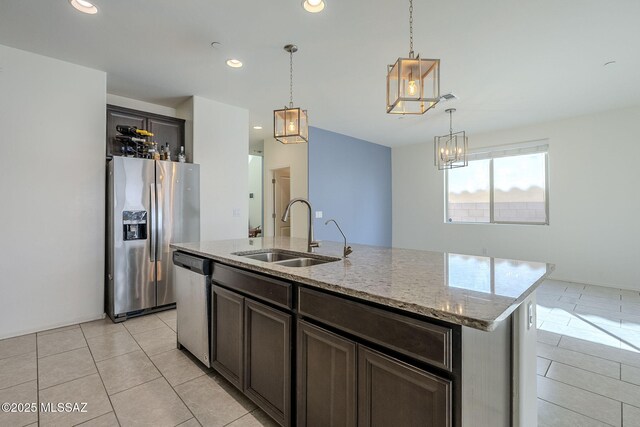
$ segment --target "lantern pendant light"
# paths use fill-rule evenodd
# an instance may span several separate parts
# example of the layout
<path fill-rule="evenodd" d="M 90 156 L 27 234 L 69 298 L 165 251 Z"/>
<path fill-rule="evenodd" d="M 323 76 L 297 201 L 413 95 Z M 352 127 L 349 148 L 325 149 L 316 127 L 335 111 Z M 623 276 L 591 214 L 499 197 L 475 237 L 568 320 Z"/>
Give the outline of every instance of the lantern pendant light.
<path fill-rule="evenodd" d="M 400 58 L 392 65 L 388 65 L 387 84 L 387 114 L 423 114 L 435 106 L 440 99 L 440 83 L 439 79 L 440 59 L 422 59 L 419 55 L 415 56 L 413 49 L 413 0 L 409 1 L 409 21 L 410 37 L 409 58 Z"/>
<path fill-rule="evenodd" d="M 434 156 L 435 164 L 439 170 L 451 169 L 455 168 L 464 167 L 468 165 L 467 153 L 468 149 L 468 139 L 464 131 L 454 133 L 452 129 L 452 114 L 457 110 L 452 108 L 445 110 L 450 116 L 450 130 L 448 135 L 434 137 Z"/>
<path fill-rule="evenodd" d="M 308 142 L 308 128 L 307 111 L 297 107 L 293 108 L 293 55 L 298 49 L 296 45 L 289 44 L 284 46 L 284 50 L 290 54 L 290 99 L 289 106 L 279 110 L 274 110 L 274 138 L 284 144 L 295 144 Z"/>

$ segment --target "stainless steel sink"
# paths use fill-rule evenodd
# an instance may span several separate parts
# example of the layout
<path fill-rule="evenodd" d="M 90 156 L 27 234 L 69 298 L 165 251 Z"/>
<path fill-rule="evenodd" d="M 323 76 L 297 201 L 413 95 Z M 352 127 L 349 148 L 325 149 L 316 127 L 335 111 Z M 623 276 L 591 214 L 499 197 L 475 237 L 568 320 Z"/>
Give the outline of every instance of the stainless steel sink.
<path fill-rule="evenodd" d="M 277 262 L 275 264 L 288 267 L 305 267 L 332 262 L 336 260 L 329 260 L 314 258 L 296 258 L 293 259 Z"/>
<path fill-rule="evenodd" d="M 340 260 L 340 258 L 321 256 L 303 252 L 292 252 L 273 249 L 274 250 L 269 250 L 246 252 L 238 252 L 231 254 L 259 261 L 266 262 L 288 267 L 307 267 L 315 265 L 338 261 Z"/>
<path fill-rule="evenodd" d="M 296 255 L 279 252 L 263 252 L 265 253 L 260 253 L 248 255 L 243 255 L 244 257 L 260 261 L 267 262 L 274 262 L 293 259 L 300 257 Z"/>

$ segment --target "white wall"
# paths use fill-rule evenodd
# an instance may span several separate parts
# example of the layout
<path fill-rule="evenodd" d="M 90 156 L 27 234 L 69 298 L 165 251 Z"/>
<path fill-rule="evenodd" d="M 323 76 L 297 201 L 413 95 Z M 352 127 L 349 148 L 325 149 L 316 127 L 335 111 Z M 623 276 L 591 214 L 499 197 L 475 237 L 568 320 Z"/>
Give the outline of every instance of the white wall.
<path fill-rule="evenodd" d="M 0 339 L 35 331 L 100 318 L 104 311 L 104 230 L 106 73 L 0 45 L 0 153 L 0 201 Z"/>
<path fill-rule="evenodd" d="M 640 260 L 640 188 L 640 167 L 636 164 L 640 157 L 640 141 L 636 127 L 640 120 L 640 107 L 636 107 L 508 130 L 470 136 L 470 148 L 549 138 L 550 204 L 550 226 L 479 224 L 444 224 L 444 174 L 433 166 L 433 147 L 431 143 L 401 147 L 392 149 L 393 203 L 393 246 L 448 251 L 482 255 L 484 247 L 490 256 L 553 262 L 557 267 L 552 277 L 561 280 L 600 284 L 640 290 L 640 271 L 636 265 Z"/>
<path fill-rule="evenodd" d="M 253 194 L 253 198 L 249 198 L 249 227 L 255 227 L 262 224 L 262 203 L 263 171 L 262 164 L 264 159 L 260 156 L 250 155 L 248 156 L 249 162 L 248 166 L 249 170 L 249 183 L 248 192 Z"/>
<path fill-rule="evenodd" d="M 298 197 L 308 198 L 308 144 L 283 144 L 272 138 L 264 139 L 264 189 L 263 193 L 264 207 L 264 236 L 270 237 L 274 235 L 272 214 L 273 210 L 273 187 L 271 183 L 273 178 L 273 170 L 290 167 L 290 195 L 291 199 Z M 308 208 L 303 203 L 296 203 L 292 208 L 290 215 L 291 227 L 291 237 L 298 237 L 307 238 L 308 228 Z M 280 222 L 280 217 L 275 219 Z"/>
<path fill-rule="evenodd" d="M 248 237 L 248 167 L 247 160 L 249 140 L 249 115 L 248 110 L 210 100 L 205 98 L 193 96 L 192 120 L 193 154 L 194 162 L 200 164 L 201 190 L 201 240 L 211 240 L 243 238 Z M 189 116 L 188 112 L 180 109 L 181 116 Z"/>
<path fill-rule="evenodd" d="M 112 94 L 107 94 L 106 100 L 107 104 L 143 111 L 171 117 L 177 117 L 177 113 L 175 108 L 168 107 L 121 96 Z"/>

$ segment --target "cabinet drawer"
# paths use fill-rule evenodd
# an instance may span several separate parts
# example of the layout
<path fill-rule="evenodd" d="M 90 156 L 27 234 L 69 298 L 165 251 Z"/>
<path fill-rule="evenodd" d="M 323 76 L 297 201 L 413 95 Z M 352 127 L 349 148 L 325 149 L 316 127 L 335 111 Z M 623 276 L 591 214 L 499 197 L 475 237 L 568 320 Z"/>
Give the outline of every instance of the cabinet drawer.
<path fill-rule="evenodd" d="M 309 289 L 299 288 L 299 310 L 300 314 L 317 320 L 326 324 L 411 357 L 450 371 L 452 370 L 452 331 L 448 328 L 424 322 L 372 307 Z"/>
<path fill-rule="evenodd" d="M 292 284 L 256 274 L 248 272 L 221 264 L 215 263 L 213 267 L 212 281 L 219 284 L 245 293 L 257 298 L 274 304 L 278 306 L 291 309 L 292 307 Z"/>

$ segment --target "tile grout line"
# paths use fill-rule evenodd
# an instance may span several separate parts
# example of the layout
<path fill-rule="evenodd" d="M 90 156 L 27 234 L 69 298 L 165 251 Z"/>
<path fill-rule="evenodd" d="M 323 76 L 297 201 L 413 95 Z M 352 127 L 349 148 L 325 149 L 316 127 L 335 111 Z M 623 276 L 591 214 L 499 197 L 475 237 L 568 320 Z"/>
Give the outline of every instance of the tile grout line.
<path fill-rule="evenodd" d="M 121 426 L 121 424 L 112 402 L 109 394 L 106 389 L 106 387 L 102 378 L 102 376 L 97 366 L 97 363 L 94 357 L 90 347 L 89 347 L 87 339 L 82 328 L 80 328 L 84 339 L 86 344 L 89 349 L 90 355 L 94 364 L 94 366 L 102 384 L 106 395 L 109 401 L 109 403 L 119 426 Z M 103 414 L 99 416 L 106 415 L 104 414 Z"/>
<path fill-rule="evenodd" d="M 171 389 L 180 400 L 187 409 L 196 420 L 200 424 L 201 424 L 199 420 L 188 405 L 187 404 L 173 386 L 163 374 L 162 372 L 148 354 L 145 352 L 148 358 L 154 366 L 158 371 L 163 379 L 167 382 Z M 199 378 L 203 375 L 196 377 Z M 187 382 L 189 381 L 185 381 L 183 384 Z M 188 419 L 184 421 L 184 422 L 188 421 Z"/>
<path fill-rule="evenodd" d="M 228 423 L 223 425 L 223 427 L 229 426 L 231 424 L 252 413 L 255 409 L 254 410 L 248 411 L 248 412 L 233 420 Z"/>
<path fill-rule="evenodd" d="M 640 365 L 638 366 L 630 365 L 626 363 L 617 360 L 609 359 L 589 353 L 586 353 L 582 351 L 560 346 L 560 342 L 559 341 L 558 348 L 582 354 L 588 356 L 605 360 L 611 362 L 621 364 L 635 368 L 640 369 Z M 569 337 L 562 335 L 562 338 L 566 337 L 575 339 L 583 341 L 587 341 L 579 338 Z M 621 348 L 611 347 L 613 350 L 628 351 Z"/>
<path fill-rule="evenodd" d="M 151 356 L 140 346 L 142 350 L 149 360 L 159 372 L 161 376 L 167 383 L 175 394 L 199 424 L 201 424 L 199 420 L 188 405 L 184 401 L 180 395 L 175 389 L 155 363 L 151 358 Z M 173 350 L 173 347 L 172 349 L 156 354 L 161 354 Z M 138 345 L 140 345 L 133 335 L 131 334 L 134 339 Z M 177 333 L 173 332 L 176 334 L 176 349 L 177 347 Z M 158 318 L 158 315 L 153 314 Z M 160 320 L 163 324 L 162 319 Z M 160 329 L 159 327 L 155 329 Z M 185 423 L 188 419 L 184 421 Z M 200 376 L 196 378 L 200 378 Z"/>
<path fill-rule="evenodd" d="M 135 350 L 129 351 L 125 353 L 120 354 L 108 357 L 104 359 L 99 360 L 95 360 L 95 358 L 94 357 L 94 362 L 99 363 L 101 363 L 105 361 L 110 360 L 114 358 L 122 356 L 133 353 L 137 351 L 142 351 L 142 350 L 138 344 L 138 346 L 139 348 Z"/>
<path fill-rule="evenodd" d="M 608 396 L 589 390 L 583 388 L 578 386 L 561 381 L 557 379 L 544 376 L 547 378 L 569 386 L 601 396 L 606 398 L 612 400 L 632 406 L 636 407 L 640 407 L 618 399 Z M 637 387 L 640 389 L 638 385 L 624 381 L 601 374 L 596 373 L 577 367 L 560 362 L 556 361 L 552 361 L 558 364 L 571 367 L 575 369 L 578 369 L 587 373 L 590 375 L 599 375 L 615 381 L 627 383 Z"/>
<path fill-rule="evenodd" d="M 80 350 L 84 348 L 88 348 L 88 344 L 87 346 L 75 348 L 73 349 L 67 350 L 57 353 L 50 354 L 42 357 L 41 359 L 45 359 L 46 358 L 63 354 L 68 353 L 74 351 Z"/>
<path fill-rule="evenodd" d="M 548 400 L 539 397 L 537 398 L 541 400 L 552 405 L 559 407 L 571 412 L 590 419 L 602 424 L 604 424 L 608 426 L 613 427 L 613 425 L 607 423 L 589 416 L 576 411 L 565 407 L 557 403 L 552 402 Z"/>
<path fill-rule="evenodd" d="M 11 388 L 20 386 L 31 382 L 36 381 L 37 383 L 37 377 L 35 380 L 33 379 L 19 383 L 11 385 L 7 387 L 4 387 L 0 389 L 0 392 L 3 391 L 7 390 Z M 37 366 L 36 369 L 37 371 Z"/>
<path fill-rule="evenodd" d="M 42 389 L 40 390 L 44 391 L 60 385 L 67 384 L 73 381 L 79 380 L 95 374 L 97 373 L 95 372 L 92 373 L 75 378 L 74 378 L 70 380 L 55 384 Z"/>

